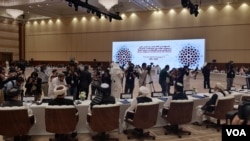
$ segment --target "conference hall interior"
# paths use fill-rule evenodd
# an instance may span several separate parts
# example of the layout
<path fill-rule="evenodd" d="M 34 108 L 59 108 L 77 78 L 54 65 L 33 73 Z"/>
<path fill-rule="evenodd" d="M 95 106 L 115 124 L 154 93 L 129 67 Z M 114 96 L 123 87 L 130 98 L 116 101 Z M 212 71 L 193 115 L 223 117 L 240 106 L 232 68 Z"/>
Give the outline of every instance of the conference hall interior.
<path fill-rule="evenodd" d="M 211 90 L 203 87 L 204 80 L 202 69 L 206 64 L 211 64 L 210 81 L 211 89 L 218 83 L 222 84 L 226 90 L 227 84 L 227 64 L 233 63 L 236 75 L 234 79 L 232 88 L 227 92 L 234 97 L 234 108 L 241 100 L 243 95 L 248 95 L 250 84 L 248 77 L 250 69 L 250 49 L 249 44 L 250 22 L 250 0 L 21 0 L 0 0 L 0 53 L 1 71 L 10 72 L 7 68 L 16 62 L 23 62 L 25 66 L 25 82 L 32 72 L 40 70 L 40 66 L 46 66 L 49 75 L 56 68 L 59 74 L 65 72 L 68 65 L 73 62 L 81 67 L 89 66 L 89 71 L 93 74 L 93 69 L 98 64 L 102 69 L 102 74 L 106 69 L 111 70 L 112 63 L 117 63 L 123 71 L 127 66 L 127 62 L 131 61 L 136 66 L 140 68 L 143 62 L 150 66 L 149 80 L 146 84 L 152 98 L 159 103 L 154 125 L 145 129 L 158 141 L 222 141 L 222 128 L 199 126 L 193 124 L 196 119 L 196 106 L 205 104 L 212 94 Z M 160 112 L 166 100 L 166 96 L 160 96 L 162 89 L 159 83 L 159 73 L 167 64 L 171 69 L 187 66 L 198 74 L 190 79 L 190 89 L 198 95 L 187 95 L 194 102 L 190 112 L 174 112 L 178 113 L 190 113 L 190 120 L 180 127 L 191 132 L 187 135 L 166 134 L 167 122 L 166 118 L 162 117 Z M 25 140 L 36 141 L 49 140 L 56 137 L 56 132 L 48 132 L 45 122 L 45 110 L 48 104 L 39 102 L 49 97 L 43 93 L 38 101 L 26 104 L 32 109 L 36 122 L 25 132 Z M 74 130 L 68 131 L 77 133 L 72 140 L 86 141 L 95 140 L 86 123 L 88 119 L 88 109 L 92 99 L 90 84 L 87 100 L 75 100 L 79 118 L 75 124 Z M 137 97 L 139 92 L 139 80 L 135 78 L 133 94 L 128 100 L 121 97 L 115 99 L 119 106 L 119 114 L 116 114 L 118 127 L 109 131 L 105 131 L 110 137 L 119 139 L 120 141 L 135 140 L 124 133 L 122 125 L 125 111 L 130 106 L 132 99 Z M 9 140 L 20 140 L 20 138 L 13 138 L 11 128 L 7 131 L 0 123 L 0 141 Z M 125 94 L 125 79 L 121 79 L 121 94 Z M 221 125 L 226 123 L 226 114 L 220 121 Z M 0 107 L 1 114 L 7 111 L 5 107 Z M 67 129 L 68 121 L 60 129 Z M 174 93 L 174 87 L 170 86 L 170 93 Z M 1 123 L 7 120 L 0 117 Z M 103 140 L 109 136 L 101 136 Z M 216 125 L 217 119 L 212 119 Z M 59 122 L 63 117 L 55 120 Z M 3 134 L 11 136 L 6 138 Z M 102 116 L 108 116 L 104 112 Z M 14 120 L 19 118 L 13 116 Z M 108 118 L 107 122 L 113 120 Z"/>

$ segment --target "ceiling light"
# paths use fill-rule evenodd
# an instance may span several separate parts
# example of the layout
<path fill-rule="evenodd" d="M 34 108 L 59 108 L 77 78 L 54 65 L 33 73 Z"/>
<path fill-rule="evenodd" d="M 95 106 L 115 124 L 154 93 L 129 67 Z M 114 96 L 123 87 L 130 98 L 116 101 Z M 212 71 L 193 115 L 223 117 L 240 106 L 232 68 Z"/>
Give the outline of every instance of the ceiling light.
<path fill-rule="evenodd" d="M 11 18 L 12 17 L 15 19 L 19 16 L 23 14 L 24 12 L 24 11 L 16 9 L 6 9 L 6 14 L 7 12 L 10 16 L 11 14 Z"/>
<path fill-rule="evenodd" d="M 98 2 L 102 5 L 108 10 L 110 10 L 113 6 L 118 4 L 118 0 L 98 0 Z"/>
<path fill-rule="evenodd" d="M 69 2 L 68 5 L 70 7 L 72 7 L 72 2 Z"/>

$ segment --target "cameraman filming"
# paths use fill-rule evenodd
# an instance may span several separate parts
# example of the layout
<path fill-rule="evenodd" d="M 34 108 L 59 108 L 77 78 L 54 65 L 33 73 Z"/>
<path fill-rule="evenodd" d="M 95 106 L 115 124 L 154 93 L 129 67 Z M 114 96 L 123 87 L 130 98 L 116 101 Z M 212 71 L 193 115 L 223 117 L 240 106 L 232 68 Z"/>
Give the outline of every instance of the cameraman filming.
<path fill-rule="evenodd" d="M 133 63 L 129 63 L 129 65 L 127 69 L 125 71 L 125 78 L 126 76 L 125 85 L 125 93 L 129 93 L 133 94 L 134 86 L 135 78 L 138 77 L 138 73 L 134 70 L 134 65 Z"/>
<path fill-rule="evenodd" d="M 42 87 L 42 79 L 38 77 L 38 73 L 35 71 L 33 72 L 32 72 L 30 76 L 28 78 L 25 85 L 26 91 L 25 90 L 25 95 L 32 96 L 32 95 L 35 96 L 35 100 L 39 100 L 41 96 L 42 92 L 41 85 Z"/>

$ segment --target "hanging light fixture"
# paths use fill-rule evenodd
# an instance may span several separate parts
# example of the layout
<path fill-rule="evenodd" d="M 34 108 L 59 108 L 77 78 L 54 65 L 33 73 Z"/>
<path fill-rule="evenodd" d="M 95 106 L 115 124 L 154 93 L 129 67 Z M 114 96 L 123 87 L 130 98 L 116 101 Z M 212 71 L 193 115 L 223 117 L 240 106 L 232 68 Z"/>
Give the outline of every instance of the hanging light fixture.
<path fill-rule="evenodd" d="M 98 0 L 98 2 L 102 5 L 109 11 L 113 6 L 118 4 L 118 0 Z"/>
<path fill-rule="evenodd" d="M 6 14 L 7 12 L 10 16 L 11 14 L 11 18 L 12 17 L 15 19 L 19 16 L 23 14 L 24 12 L 24 11 L 16 9 L 6 9 Z"/>

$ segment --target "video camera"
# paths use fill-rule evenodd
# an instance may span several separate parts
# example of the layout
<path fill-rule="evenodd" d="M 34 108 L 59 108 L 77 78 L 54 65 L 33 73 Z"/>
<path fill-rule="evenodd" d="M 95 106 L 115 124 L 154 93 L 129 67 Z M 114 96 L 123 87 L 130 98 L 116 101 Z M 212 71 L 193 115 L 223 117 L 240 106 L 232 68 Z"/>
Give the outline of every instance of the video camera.
<path fill-rule="evenodd" d="M 129 72 L 133 72 L 134 70 L 134 64 L 132 64 L 128 67 L 127 71 Z"/>
<path fill-rule="evenodd" d="M 148 65 L 146 69 L 148 72 L 149 75 L 152 69 L 153 63 L 151 61 L 150 65 Z"/>
<path fill-rule="evenodd" d="M 139 77 L 139 75 L 137 71 L 136 72 L 134 64 L 132 64 L 128 67 L 127 72 L 128 73 L 132 73 L 137 77 Z"/>
<path fill-rule="evenodd" d="M 148 72 L 149 73 L 150 73 L 152 68 L 151 65 L 148 65 L 146 69 Z"/>

